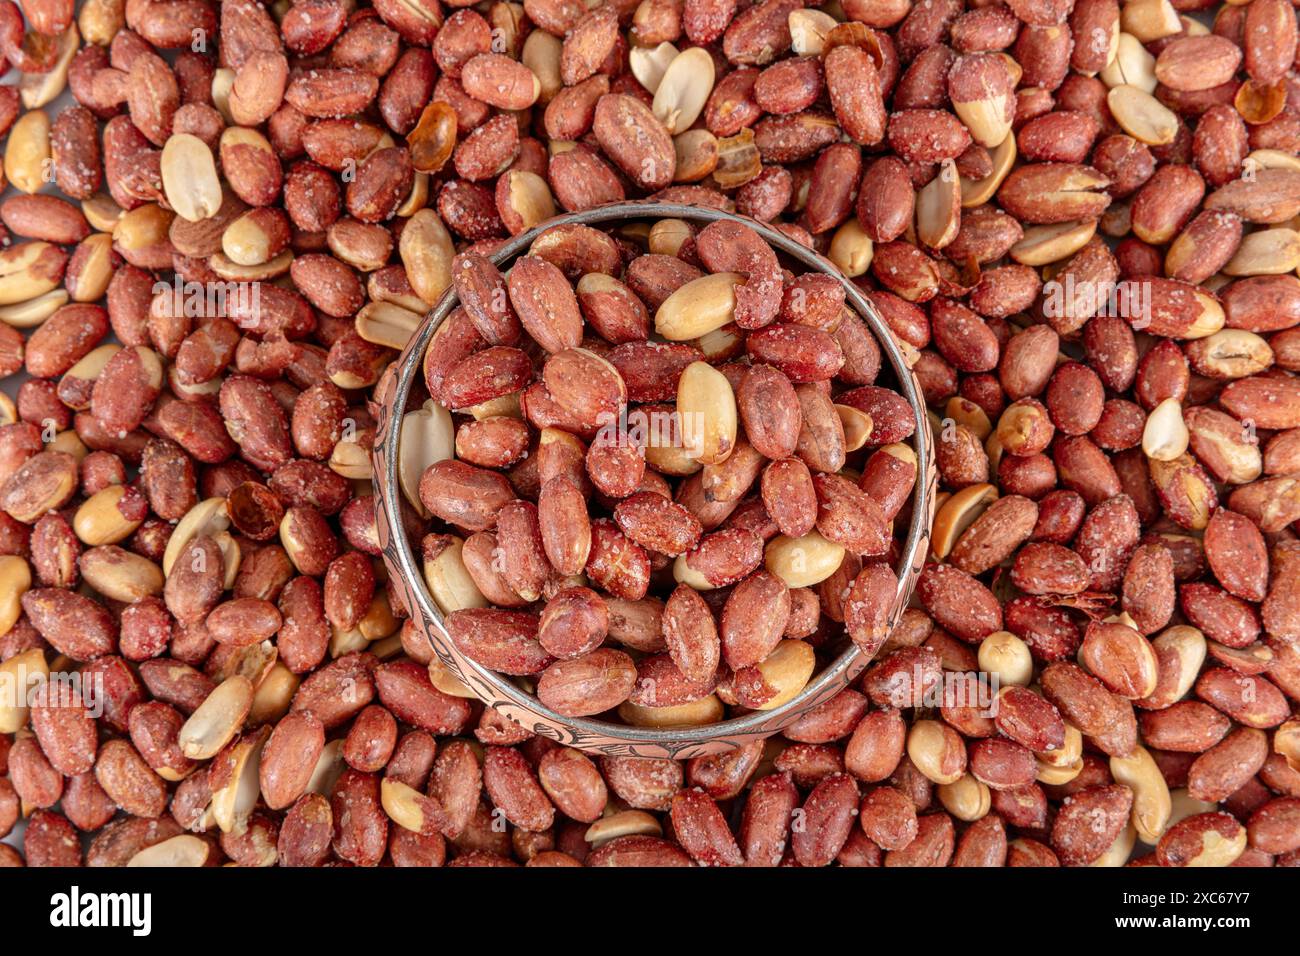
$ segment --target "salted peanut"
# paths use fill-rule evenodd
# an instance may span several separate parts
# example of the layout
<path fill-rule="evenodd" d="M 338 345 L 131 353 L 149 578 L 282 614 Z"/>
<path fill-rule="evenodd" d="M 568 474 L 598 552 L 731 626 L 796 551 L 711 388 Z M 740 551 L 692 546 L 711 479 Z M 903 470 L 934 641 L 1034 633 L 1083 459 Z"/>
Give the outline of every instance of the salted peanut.
<path fill-rule="evenodd" d="M 236 77 L 236 72 L 232 69 L 220 67 L 214 71 L 211 82 L 210 92 L 212 104 L 220 113 L 227 126 L 234 126 L 234 120 L 230 109 L 229 102 Z"/>
<path fill-rule="evenodd" d="M 177 524 L 167 544 L 162 563 L 164 575 L 170 577 L 176 561 L 187 551 L 190 544 L 200 537 L 210 537 L 218 541 L 224 536 L 229 537 L 227 530 L 230 526 L 230 518 L 227 508 L 227 500 L 223 497 L 211 497 L 200 502 L 188 511 Z"/>
<path fill-rule="evenodd" d="M 79 479 L 77 458 L 62 451 L 47 449 L 28 459 L 11 474 L 0 490 L 0 506 L 12 519 L 27 524 L 34 524 L 40 517 L 69 503 L 76 491 Z"/>
<path fill-rule="evenodd" d="M 1051 264 L 1065 259 L 1082 249 L 1096 235 L 1097 221 L 1074 222 L 1032 226 L 1025 229 L 1023 237 L 1010 248 L 1009 255 L 1017 263 L 1037 267 Z"/>
<path fill-rule="evenodd" d="M 781 534 L 771 540 L 765 548 L 764 562 L 767 569 L 791 588 L 809 587 L 827 579 L 838 570 L 846 552 L 843 546 L 828 540 L 815 530 L 795 539 Z"/>
<path fill-rule="evenodd" d="M 916 198 L 916 219 L 917 235 L 926 246 L 936 249 L 944 248 L 956 239 L 960 226 L 961 191 L 959 177 L 953 160 L 945 160 L 933 180 L 919 191 Z"/>
<path fill-rule="evenodd" d="M 123 211 L 109 195 L 104 193 L 98 193 L 89 199 L 81 201 L 81 209 L 91 227 L 102 232 L 112 232 Z"/>
<path fill-rule="evenodd" d="M 800 56 L 819 56 L 824 52 L 827 35 L 838 25 L 836 20 L 824 11 L 815 9 L 798 9 L 790 12 L 787 23 L 791 38 L 791 45 L 793 52 Z"/>
<path fill-rule="evenodd" d="M 659 307 L 655 315 L 655 331 L 668 341 L 687 341 L 698 338 L 733 321 L 736 307 L 735 286 L 745 278 L 738 273 L 720 272 L 699 277 L 688 282 L 672 293 Z"/>
<path fill-rule="evenodd" d="M 41 73 L 24 73 L 18 84 L 22 105 L 30 110 L 40 108 L 54 101 L 66 88 L 70 65 L 80 46 L 80 37 L 76 24 L 70 24 L 57 38 L 56 58 L 51 69 Z"/>
<path fill-rule="evenodd" d="M 441 692 L 450 696 L 471 700 L 478 699 L 476 694 L 453 673 L 442 661 L 435 656 L 430 659 L 428 667 L 428 673 L 431 684 Z"/>
<path fill-rule="evenodd" d="M 58 433 L 48 446 L 49 451 L 70 455 L 79 467 L 91 450 L 81 440 L 74 430 L 69 429 Z"/>
<path fill-rule="evenodd" d="M 650 254 L 676 256 L 685 242 L 694 236 L 695 230 L 683 220 L 669 218 L 656 221 L 649 231 L 647 239 Z M 598 277 L 598 273 L 583 277 L 579 282 Z"/>
<path fill-rule="evenodd" d="M 77 24 L 81 34 L 87 43 L 103 47 L 107 47 L 125 24 L 125 4 L 120 0 L 87 0 L 81 7 L 78 13 Z"/>
<path fill-rule="evenodd" d="M 39 192 L 47 183 L 51 157 L 50 136 L 51 127 L 49 117 L 43 110 L 36 109 L 25 113 L 17 119 L 9 129 L 4 156 L 4 172 L 9 182 L 22 192 L 32 194 Z"/>
<path fill-rule="evenodd" d="M 1128 823 L 1109 847 L 1097 858 L 1087 865 L 1091 867 L 1104 868 L 1114 868 L 1126 866 L 1130 860 L 1137 840 L 1137 833 L 1132 823 Z"/>
<path fill-rule="evenodd" d="M 1240 329 L 1225 328 L 1209 336 L 1189 343 L 1186 349 L 1189 364 L 1196 373 L 1212 378 L 1225 380 L 1242 378 L 1262 372 L 1274 364 L 1274 353 L 1266 340 L 1255 333 Z"/>
<path fill-rule="evenodd" d="M 964 427 L 982 441 L 986 440 L 992 431 L 992 424 L 986 411 L 979 405 L 965 398 L 958 396 L 954 396 L 945 404 L 943 418 L 950 419 L 955 423 Z"/>
<path fill-rule="evenodd" d="M 963 773 L 957 780 L 939 785 L 936 790 L 939 801 L 950 814 L 959 820 L 970 823 L 983 818 L 989 813 L 992 805 L 992 794 L 988 786 L 969 773 Z"/>
<path fill-rule="evenodd" d="M 1012 119 L 1015 112 L 1015 81 L 1009 72 L 1007 62 L 997 55 L 977 53 L 959 57 L 947 76 L 947 88 L 954 111 L 969 131 L 973 141 L 990 150 L 1002 143 L 1011 132 Z"/>
<path fill-rule="evenodd" d="M 1100 79 L 1110 88 L 1126 85 L 1133 86 L 1147 93 L 1154 93 L 1158 83 L 1155 71 L 1156 58 L 1148 52 L 1142 42 L 1129 33 L 1120 33 L 1118 40 L 1115 58 L 1099 74 Z"/>
<path fill-rule="evenodd" d="M 332 451 L 327 463 L 331 471 L 348 479 L 364 481 L 373 478 L 373 465 L 370 453 L 374 438 L 372 429 L 363 429 L 357 433 L 356 440 L 342 440 L 337 443 Z"/>
<path fill-rule="evenodd" d="M 540 84 L 539 103 L 548 103 L 564 87 L 560 66 L 563 43 L 561 39 L 543 30 L 532 30 L 528 35 L 524 42 L 520 56 L 520 63 L 529 68 Z"/>
<path fill-rule="evenodd" d="M 259 769 L 261 756 L 271 729 L 264 726 L 243 736 L 224 749 L 209 768 L 209 784 L 212 790 L 211 807 L 215 821 L 223 833 L 238 833 L 244 830 L 260 796 Z"/>
<path fill-rule="evenodd" d="M 56 245 L 39 241 L 16 244 L 0 252 L 0 305 L 11 305 L 24 303 L 53 291 L 59 284 L 66 261 L 66 255 Z M 29 321 L 13 324 L 23 327 L 36 323 Z"/>
<path fill-rule="evenodd" d="M 1245 235 L 1235 254 L 1221 269 L 1224 274 L 1232 276 L 1276 275 L 1287 273 L 1300 267 L 1300 232 L 1290 228 L 1278 227 L 1258 231 Z"/>
<path fill-rule="evenodd" d="M 125 212 L 119 220 L 112 233 L 115 245 L 120 254 L 128 261 L 143 267 L 158 261 L 154 257 L 167 251 L 168 233 L 175 214 L 155 203 L 148 203 Z"/>
<path fill-rule="evenodd" d="M 1039 782 L 1047 782 L 1041 775 L 1044 768 L 1055 769 L 1073 769 L 1073 773 L 1065 779 L 1071 779 L 1078 771 L 1082 754 L 1083 740 L 1081 732 L 1067 721 L 1064 725 L 1064 742 L 1061 747 L 1050 750 L 1037 751 L 1036 755 L 1040 765 Z"/>
<path fill-rule="evenodd" d="M 619 837 L 636 836 L 662 836 L 662 828 L 657 818 L 643 810 L 624 810 L 606 814 L 590 825 L 584 834 L 584 839 L 595 849 Z"/>
<path fill-rule="evenodd" d="M 1189 439 L 1189 431 L 1184 421 L 1182 406 L 1178 399 L 1170 397 L 1160 402 L 1149 414 L 1143 431 L 1142 444 L 1143 451 L 1149 458 L 1166 462 L 1175 460 L 1187 450 Z"/>
<path fill-rule="evenodd" d="M 1292 718 L 1275 728 L 1273 739 L 1273 747 L 1274 751 L 1286 757 L 1288 761 L 1300 761 L 1300 719 Z"/>
<path fill-rule="evenodd" d="M 970 178 L 964 175 L 960 177 L 961 204 L 963 208 L 973 208 L 983 205 L 993 198 L 1013 168 L 1017 155 L 1016 135 L 1009 133 L 1001 142 L 989 150 L 990 164 L 991 168 L 987 175 L 976 178 Z"/>
<path fill-rule="evenodd" d="M 213 217 L 221 207 L 223 199 L 220 181 L 216 171 L 215 161 L 209 146 L 197 137 L 186 133 L 171 135 L 162 149 L 161 170 L 164 192 L 171 207 L 185 220 L 195 222 Z"/>
<path fill-rule="evenodd" d="M 665 70 L 655 91 L 652 106 L 653 113 L 663 124 L 670 135 L 675 135 L 690 128 L 699 116 L 714 87 L 714 65 L 712 56 L 703 47 L 693 47 L 678 54 Z"/>
<path fill-rule="evenodd" d="M 1156 64 L 1156 75 L 1160 82 L 1170 89 L 1181 91 L 1195 91 L 1208 90 L 1231 81 L 1242 61 L 1242 51 L 1233 41 L 1225 37 L 1207 34 L 1200 36 L 1186 36 L 1174 40 L 1162 48 Z"/>
<path fill-rule="evenodd" d="M 851 278 L 865 274 L 870 267 L 874 257 L 874 245 L 857 218 L 853 217 L 845 221 L 836 231 L 832 238 L 827 257 L 847 276 Z"/>
<path fill-rule="evenodd" d="M 39 648 L 32 648 L 14 655 L 0 663 L 0 683 L 9 688 L 34 687 L 45 681 L 49 673 L 44 651 Z M 0 733 L 14 734 L 27 725 L 29 713 L 27 693 L 15 694 L 7 692 L 0 699 Z"/>
<path fill-rule="evenodd" d="M 1284 170 L 1293 172 L 1300 171 L 1300 158 L 1288 152 L 1275 149 L 1258 149 L 1251 152 L 1246 158 L 1242 166 L 1248 170 L 1252 169 L 1257 173 L 1264 170 Z"/>
<path fill-rule="evenodd" d="M 271 665 L 257 685 L 248 720 L 253 725 L 273 724 L 287 714 L 301 681 L 283 662 L 277 660 Z M 376 648 L 372 646 L 371 653 L 375 652 Z"/>
<path fill-rule="evenodd" d="M 512 234 L 521 233 L 556 215 L 557 210 L 554 197 L 546 180 L 536 173 L 526 170 L 509 170 L 498 179 L 497 192 L 497 205 L 503 221 Z"/>
<path fill-rule="evenodd" d="M 89 498 L 77 509 L 72 522 L 74 531 L 82 542 L 91 547 L 116 544 L 126 539 L 138 529 L 144 518 L 132 518 L 123 513 L 123 503 L 130 493 L 126 486 L 110 485 Z"/>
<path fill-rule="evenodd" d="M 869 414 L 851 406 L 836 404 L 834 407 L 844 429 L 846 453 L 851 453 L 864 447 L 870 439 L 873 431 L 874 423 Z"/>
<path fill-rule="evenodd" d="M 33 328 L 40 325 L 69 301 L 69 293 L 63 289 L 56 289 L 13 304 L 0 305 L 0 321 L 17 329 Z M 0 277 L 0 296 L 6 288 L 14 288 L 13 282 L 7 282 L 7 277 Z M 28 278 L 24 277 L 19 282 L 26 282 Z"/>
<path fill-rule="evenodd" d="M 426 538 L 423 547 L 423 569 L 425 581 L 435 602 L 444 614 L 467 608 L 487 606 L 487 602 L 467 570 L 462 557 L 464 541 L 451 535 L 439 535 Z"/>
<path fill-rule="evenodd" d="M 703 464 L 695 458 L 691 451 L 682 440 L 674 413 L 671 425 L 657 429 L 656 433 L 661 436 L 659 440 L 651 442 L 644 450 L 646 464 L 656 471 L 664 475 L 679 477 L 689 476 L 703 469 Z"/>
<path fill-rule="evenodd" d="M 914 765 L 926 778 L 938 785 L 955 784 L 965 773 L 967 764 L 965 747 L 961 737 L 954 729 L 937 720 L 918 720 L 912 724 L 907 736 L 907 754 Z"/>
<path fill-rule="evenodd" d="M 736 671 L 733 686 L 739 704 L 757 710 L 771 710 L 786 704 L 802 691 L 812 676 L 816 666 L 815 653 L 810 645 L 803 641 L 782 640 L 770 654 L 760 663 Z"/>
<path fill-rule="evenodd" d="M 629 53 L 629 63 L 632 74 L 637 80 L 652 96 L 656 94 L 667 69 L 680 53 L 673 44 L 668 42 L 662 42 L 653 47 L 633 46 Z M 710 77 L 713 72 L 713 63 L 709 62 Z"/>
<path fill-rule="evenodd" d="M 380 783 L 380 802 L 387 817 L 403 829 L 416 833 L 434 833 L 447 826 L 447 817 L 436 799 L 421 793 L 402 781 L 386 776 Z"/>
<path fill-rule="evenodd" d="M 69 263 L 65 283 L 71 300 L 77 302 L 97 302 L 105 296 L 115 270 L 111 234 L 96 233 L 82 240 Z"/>
<path fill-rule="evenodd" d="M 1047 448 L 1054 434 L 1054 427 L 1047 409 L 1038 400 L 1022 398 L 1010 404 L 999 418 L 995 432 L 1001 449 L 1008 454 L 1023 456 L 1038 454 Z"/>
<path fill-rule="evenodd" d="M 1179 128 L 1177 116 L 1150 94 L 1135 86 L 1121 85 L 1111 89 L 1107 96 L 1107 103 L 1115 119 L 1126 132 L 1140 142 L 1150 145 L 1165 145 L 1174 141 Z"/>
<path fill-rule="evenodd" d="M 1109 762 L 1111 774 L 1115 781 L 1128 787 L 1133 791 L 1132 824 L 1142 842 L 1154 845 L 1169 827 L 1172 813 L 1172 802 L 1168 785 L 1156 762 L 1145 748 L 1138 746 L 1131 754 L 1124 756 L 1111 756 Z"/>
<path fill-rule="evenodd" d="M 422 209 L 407 219 L 399 240 L 398 249 L 412 289 L 431 308 L 451 284 L 453 262 L 455 251 L 450 234 L 437 214 L 431 209 Z"/>
<path fill-rule="evenodd" d="M 31 586 L 31 568 L 23 558 L 19 558 L 17 554 L 5 554 L 0 559 L 0 636 L 9 632 L 22 614 L 22 597 Z"/>
<path fill-rule="evenodd" d="M 196 868 L 206 866 L 215 853 L 215 847 L 207 840 L 192 834 L 180 834 L 150 845 L 136 852 L 126 863 L 127 868 L 150 867 L 148 868 Z"/>
<path fill-rule="evenodd" d="M 1048 786 L 1062 786 L 1076 779 L 1083 771 L 1084 763 L 1081 757 L 1077 757 L 1072 761 L 1058 766 L 1049 764 L 1043 759 L 1042 755 L 1038 755 L 1038 767 L 1035 779 L 1038 783 Z"/>
<path fill-rule="evenodd" d="M 716 694 L 710 694 L 694 701 L 683 704 L 660 707 L 645 706 L 626 701 L 619 705 L 617 712 L 621 720 L 632 726 L 663 729 L 678 727 L 703 726 L 720 721 L 725 713 L 723 703 Z"/>
<path fill-rule="evenodd" d="M 358 334 L 366 341 L 399 351 L 405 347 L 423 319 L 423 315 L 389 302 L 371 302 L 362 308 L 355 317 L 355 326 Z"/>
<path fill-rule="evenodd" d="M 115 546 L 90 547 L 82 556 L 79 563 L 84 580 L 99 593 L 112 600 L 130 604 L 152 595 L 162 594 L 164 579 L 161 567 L 145 557 Z"/>
<path fill-rule="evenodd" d="M 69 369 L 60 380 L 59 391 L 61 399 L 70 407 L 78 411 L 90 408 L 94 385 L 109 362 L 122 348 L 114 344 L 106 344 L 93 349 Z"/>
<path fill-rule="evenodd" d="M 1169 827 L 1157 845 L 1156 856 L 1162 866 L 1195 867 L 1219 867 L 1230 866 L 1246 851 L 1248 840 L 1247 829 L 1234 816 L 1221 812 L 1206 812 L 1189 816 Z"/>
<path fill-rule="evenodd" d="M 735 448 L 738 423 L 735 396 L 729 381 L 723 374 L 704 362 L 694 362 L 682 371 L 679 381 L 677 395 L 677 413 L 682 435 L 690 453 L 704 466 L 725 462 Z"/>
<path fill-rule="evenodd" d="M 287 218 L 277 210 L 267 207 L 259 207 L 245 212 L 226 226 L 221 237 L 223 255 L 231 262 L 238 266 L 252 267 L 263 266 L 284 252 L 289 240 L 289 228 Z"/>
<path fill-rule="evenodd" d="M 1014 686 L 1028 686 L 1032 679 L 1033 669 L 1032 655 L 1027 644 L 1009 631 L 997 631 L 984 638 L 978 649 L 978 664 L 981 671 L 998 677 L 1000 684 Z"/>
<path fill-rule="evenodd" d="M 1133 36 L 1143 44 L 1177 34 L 1182 31 L 1182 23 L 1174 6 L 1167 0 L 1130 0 L 1121 11 L 1121 26 L 1124 32 Z"/>
<path fill-rule="evenodd" d="M 238 674 L 227 678 L 210 693 L 188 719 L 179 732 L 178 741 L 185 756 L 195 760 L 205 760 L 213 757 L 234 738 L 241 728 L 253 702 L 254 688 L 248 677 Z"/>
<path fill-rule="evenodd" d="M 1151 645 L 1156 655 L 1158 676 L 1157 686 L 1150 695 L 1138 702 L 1141 707 L 1152 709 L 1162 709 L 1185 697 L 1191 691 L 1207 654 L 1207 642 L 1202 632 L 1196 628 L 1184 625 L 1175 625 L 1162 632 L 1152 640 Z"/>
<path fill-rule="evenodd" d="M 257 282 L 268 281 L 284 275 L 289 271 L 294 259 L 292 251 L 287 250 L 261 264 L 253 265 L 242 265 L 234 261 L 222 252 L 215 253 L 209 259 L 208 265 L 219 278 L 235 282 Z"/>
<path fill-rule="evenodd" d="M 475 98 L 504 110 L 525 110 L 540 97 L 541 87 L 539 80 L 523 65 L 502 54 L 496 53 L 480 53 L 468 61 L 462 69 L 461 80 L 466 92 Z"/>
<path fill-rule="evenodd" d="M 939 561 L 946 559 L 959 539 L 998 497 L 997 489 L 992 484 L 980 483 L 966 486 L 951 495 L 937 508 L 931 536 L 931 554 L 934 560 Z"/>

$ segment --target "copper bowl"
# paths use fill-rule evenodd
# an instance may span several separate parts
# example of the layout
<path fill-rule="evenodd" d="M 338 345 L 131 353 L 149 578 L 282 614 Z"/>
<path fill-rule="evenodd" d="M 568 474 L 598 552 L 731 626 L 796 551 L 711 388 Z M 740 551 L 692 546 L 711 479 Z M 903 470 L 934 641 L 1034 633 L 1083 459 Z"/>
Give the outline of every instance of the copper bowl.
<path fill-rule="evenodd" d="M 686 758 L 725 751 L 778 733 L 807 711 L 840 692 L 868 663 L 851 642 L 791 700 L 771 710 L 750 712 L 714 724 L 668 728 L 644 728 L 590 718 L 571 718 L 558 715 L 507 676 L 491 671 L 466 657 L 453 644 L 425 584 L 420 562 L 404 529 L 402 509 L 407 508 L 398 479 L 399 434 L 403 414 L 423 401 L 422 360 L 435 329 L 458 303 L 455 291 L 450 288 L 413 334 L 391 373 L 385 376 L 377 401 L 381 404 L 373 456 L 378 537 L 391 582 L 442 665 L 487 704 L 530 731 L 574 748 L 615 756 Z M 927 554 L 936 496 L 933 438 L 922 393 L 888 327 L 862 292 L 828 260 L 760 222 L 710 207 L 642 201 L 611 204 L 553 218 L 504 242 L 490 257 L 500 267 L 525 252 L 540 233 L 559 224 L 604 225 L 639 220 L 680 219 L 701 225 L 720 220 L 739 221 L 759 233 L 774 249 L 805 268 L 838 277 L 845 288 L 846 302 L 871 328 L 902 392 L 914 411 L 917 427 L 909 442 L 917 455 L 918 475 L 911 502 L 910 525 L 896 568 L 899 584 L 889 619 L 894 626 L 908 603 Z"/>

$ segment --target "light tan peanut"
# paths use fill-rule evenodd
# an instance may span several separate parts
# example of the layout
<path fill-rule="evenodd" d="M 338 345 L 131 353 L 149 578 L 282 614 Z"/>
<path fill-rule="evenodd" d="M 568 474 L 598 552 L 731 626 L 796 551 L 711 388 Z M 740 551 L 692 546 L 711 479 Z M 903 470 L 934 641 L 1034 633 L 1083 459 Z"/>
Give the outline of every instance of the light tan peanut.
<path fill-rule="evenodd" d="M 1148 416 L 1142 436 L 1142 448 L 1149 458 L 1161 461 L 1174 461 L 1187 450 L 1189 439 L 1189 431 L 1184 421 L 1181 403 L 1176 398 L 1168 398 L 1161 402 Z"/>
<path fill-rule="evenodd" d="M 661 121 L 670 135 L 675 135 L 690 128 L 701 113 L 714 85 L 714 66 L 712 58 L 704 48 L 696 47 L 682 51 L 674 58 L 662 75 L 655 91 L 652 108 L 655 116 Z"/>
<path fill-rule="evenodd" d="M 4 172 L 9 182 L 22 192 L 32 194 L 39 192 L 50 180 L 51 171 L 50 122 L 48 115 L 42 110 L 37 109 L 24 113 L 13 125 L 9 131 L 4 154 Z"/>
<path fill-rule="evenodd" d="M 1151 755 L 1145 748 L 1138 746 L 1132 754 L 1123 757 L 1111 756 L 1110 761 L 1111 774 L 1117 782 L 1128 786 L 1134 793 L 1132 824 L 1140 838 L 1148 844 L 1155 844 L 1169 826 L 1172 813 L 1172 803 L 1168 785 Z"/>
<path fill-rule="evenodd" d="M 211 149 L 201 140 L 190 134 L 181 133 L 170 136 L 163 148 L 161 160 L 163 187 L 169 203 L 179 216 L 189 221 L 195 222 L 213 217 L 221 206 L 223 197 Z"/>
<path fill-rule="evenodd" d="M 677 48 L 671 43 L 663 42 L 653 47 L 634 46 L 629 53 L 630 68 L 634 76 L 652 96 L 656 94 L 666 71 L 679 54 Z"/>
<path fill-rule="evenodd" d="M 869 269 L 873 259 L 874 249 L 872 241 L 855 217 L 843 223 L 836 231 L 827 254 L 828 258 L 847 276 L 854 277 L 864 274 Z"/>
<path fill-rule="evenodd" d="M 739 274 L 722 272 L 704 276 L 686 283 L 670 295 L 655 313 L 655 330 L 666 339 L 673 341 L 685 341 L 696 339 L 733 321 L 736 304 L 734 288 L 742 278 Z"/>
<path fill-rule="evenodd" d="M 969 773 L 964 773 L 955 781 L 938 785 L 936 792 L 940 801 L 946 810 L 955 817 L 964 822 L 973 822 L 986 816 L 991 808 L 991 792 L 987 785 Z"/>
<path fill-rule="evenodd" d="M 27 109 L 35 109 L 48 105 L 66 89 L 69 67 L 80 46 L 80 37 L 76 24 L 70 24 L 58 38 L 57 56 L 51 69 L 43 73 L 24 74 L 19 82 L 21 101 Z"/>
<path fill-rule="evenodd" d="M 842 562 L 845 551 L 843 546 L 825 539 L 818 531 L 813 531 L 794 539 L 780 534 L 769 542 L 765 550 L 765 565 L 769 571 L 792 588 L 805 587 L 817 584 L 834 574 Z"/>
<path fill-rule="evenodd" d="M 0 677 L 7 688 L 22 689 L 22 694 L 7 692 L 0 701 L 0 733 L 16 733 L 27 724 L 29 711 L 27 689 L 33 689 L 45 681 L 49 673 L 44 651 L 39 648 L 33 648 L 19 653 L 0 663 Z"/>
<path fill-rule="evenodd" d="M 726 460 L 735 448 L 738 421 L 735 397 L 731 385 L 724 375 L 705 362 L 694 362 L 683 371 L 678 383 L 677 412 L 683 437 L 691 454 L 703 465 L 718 464 Z"/>
<path fill-rule="evenodd" d="M 240 730 L 253 702 L 254 689 L 251 681 L 243 675 L 232 675 L 220 684 L 193 713 L 180 730 L 178 741 L 184 754 L 191 759 L 204 760 L 215 756 Z"/>
<path fill-rule="evenodd" d="M 978 661 L 981 672 L 997 675 L 1003 685 L 1028 686 L 1032 677 L 1033 665 L 1028 645 L 1017 636 L 1007 631 L 997 631 L 985 637 L 978 648 Z"/>
<path fill-rule="evenodd" d="M 764 660 L 757 664 L 737 672 L 736 683 L 738 697 L 743 701 L 746 683 L 751 679 L 762 685 L 761 704 L 757 699 L 753 701 L 756 710 L 770 710 L 781 706 L 793 699 L 807 684 L 815 668 L 815 656 L 811 646 L 801 641 L 783 640 Z"/>
<path fill-rule="evenodd" d="M 450 235 L 437 214 L 431 209 L 423 209 L 411 216 L 407 221 L 399 242 L 399 252 L 412 288 L 428 307 L 432 307 L 451 284 L 453 259 L 455 252 Z"/>
<path fill-rule="evenodd" d="M 124 514 L 120 506 L 129 492 L 125 486 L 111 485 L 96 493 L 79 507 L 73 519 L 73 528 L 80 540 L 90 547 L 117 544 L 131 535 L 142 524 L 142 519 L 133 519 Z"/>

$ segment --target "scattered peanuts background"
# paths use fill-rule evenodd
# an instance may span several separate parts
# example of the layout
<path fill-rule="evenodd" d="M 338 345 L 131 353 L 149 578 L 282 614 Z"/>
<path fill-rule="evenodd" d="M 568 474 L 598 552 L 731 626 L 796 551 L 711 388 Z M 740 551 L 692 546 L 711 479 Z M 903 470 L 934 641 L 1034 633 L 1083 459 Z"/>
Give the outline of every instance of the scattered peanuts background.
<path fill-rule="evenodd" d="M 1300 327 L 1300 93 L 1296 9 L 1290 1 L 840 0 L 815 8 L 794 0 L 569 0 L 220 2 L 197 0 L 0 0 L 2 183 L 0 223 L 0 865 L 1295 866 L 1300 853 Z M 689 761 L 590 756 L 532 735 L 480 705 L 431 655 L 387 581 L 379 553 L 370 457 L 381 381 L 428 309 L 452 286 L 461 300 L 423 360 L 402 476 L 405 527 L 458 650 L 517 681 L 555 711 L 648 726 L 706 724 L 787 701 L 851 642 L 872 660 L 860 679 L 764 743 Z M 883 617 L 916 486 L 915 422 L 875 338 L 825 275 L 794 268 L 745 226 L 672 221 L 547 232 L 504 275 L 486 257 L 503 241 L 557 214 L 642 197 L 727 209 L 760 220 L 827 256 L 876 305 L 930 407 L 940 485 L 929 560 L 897 628 Z M 693 444 L 616 443 L 600 435 L 597 413 L 663 413 Z M 955 685 L 993 689 L 992 706 L 947 697 Z"/>

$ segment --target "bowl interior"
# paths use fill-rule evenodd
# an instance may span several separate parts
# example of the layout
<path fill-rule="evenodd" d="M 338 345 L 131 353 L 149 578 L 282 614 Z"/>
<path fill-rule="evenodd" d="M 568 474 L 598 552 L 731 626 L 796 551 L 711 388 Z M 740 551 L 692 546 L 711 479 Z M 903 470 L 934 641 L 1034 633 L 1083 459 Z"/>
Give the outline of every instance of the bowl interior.
<path fill-rule="evenodd" d="M 416 394 L 422 394 L 422 359 L 434 331 L 457 304 L 454 289 L 449 289 L 412 337 L 383 388 L 374 453 L 376 516 L 381 549 L 392 583 L 410 611 L 416 628 L 428 639 L 441 663 L 486 703 L 534 733 L 577 748 L 613 755 L 684 758 L 728 750 L 779 732 L 804 712 L 840 692 L 868 663 L 851 642 L 812 678 L 801 693 L 783 705 L 707 725 L 669 728 L 637 727 L 590 718 L 568 718 L 555 713 L 510 679 L 485 668 L 460 653 L 452 643 L 424 582 L 422 567 L 406 531 L 403 509 L 407 509 L 397 476 L 401 420 Z M 907 605 L 928 550 L 937 479 L 931 431 L 921 391 L 891 333 L 868 299 L 826 259 L 762 223 L 710 207 L 645 201 L 613 204 L 552 219 L 505 242 L 490 258 L 502 267 L 527 250 L 538 234 L 562 222 L 596 226 L 675 217 L 701 225 L 724 219 L 739 221 L 758 232 L 776 251 L 805 268 L 836 276 L 845 288 L 846 303 L 865 320 L 877 340 L 897 388 L 911 404 L 917 427 L 909 442 L 917 457 L 917 478 L 911 501 L 910 525 L 895 569 L 900 584 L 888 619 L 893 626 Z"/>

